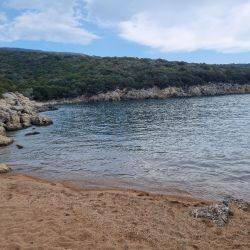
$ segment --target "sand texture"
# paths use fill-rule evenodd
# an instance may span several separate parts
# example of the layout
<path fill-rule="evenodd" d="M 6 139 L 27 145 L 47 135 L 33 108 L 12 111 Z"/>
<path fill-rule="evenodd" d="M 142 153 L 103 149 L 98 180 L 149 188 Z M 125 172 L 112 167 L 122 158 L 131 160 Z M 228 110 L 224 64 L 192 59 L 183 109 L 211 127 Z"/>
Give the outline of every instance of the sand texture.
<path fill-rule="evenodd" d="M 41 249 L 107 249 L 184 249 L 250 249 L 250 211 L 235 210 L 235 214 L 226 226 L 222 228 L 216 226 L 210 221 L 192 218 L 189 213 L 193 207 L 206 205 L 210 203 L 194 199 L 144 193 L 139 191 L 123 190 L 86 190 L 71 186 L 65 183 L 53 183 L 26 176 L 13 174 L 0 175 L 0 249 L 22 250 Z"/>

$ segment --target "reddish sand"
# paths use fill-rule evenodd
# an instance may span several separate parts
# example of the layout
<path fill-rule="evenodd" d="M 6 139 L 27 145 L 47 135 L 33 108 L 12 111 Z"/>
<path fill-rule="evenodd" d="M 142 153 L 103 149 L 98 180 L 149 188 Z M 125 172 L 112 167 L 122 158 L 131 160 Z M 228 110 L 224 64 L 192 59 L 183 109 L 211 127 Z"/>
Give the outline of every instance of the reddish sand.
<path fill-rule="evenodd" d="M 53 183 L 22 175 L 7 174 L 0 177 L 0 249 L 27 249 L 43 249 L 47 250 L 56 249 L 139 249 L 250 249 L 250 211 L 235 210 L 235 214 L 225 227 L 219 228 L 209 221 L 199 219 L 195 219 L 190 216 L 190 210 L 195 206 L 202 206 L 210 203 L 195 199 L 144 193 L 139 191 L 119 190 L 84 190 L 61 183 Z"/>

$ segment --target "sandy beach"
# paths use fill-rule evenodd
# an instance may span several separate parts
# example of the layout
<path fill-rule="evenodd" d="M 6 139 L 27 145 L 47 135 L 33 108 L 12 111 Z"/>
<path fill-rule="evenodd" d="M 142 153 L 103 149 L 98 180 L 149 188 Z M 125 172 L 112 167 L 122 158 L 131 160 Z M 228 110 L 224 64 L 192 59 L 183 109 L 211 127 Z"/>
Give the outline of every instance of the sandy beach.
<path fill-rule="evenodd" d="M 129 249 L 250 249 L 250 211 L 235 210 L 235 214 L 224 228 L 216 227 L 211 221 L 191 218 L 190 212 L 193 207 L 204 206 L 212 202 L 189 198 L 152 194 L 131 190 L 106 190 L 102 189 L 94 190 L 81 189 L 66 183 L 50 182 L 27 176 L 14 174 L 0 175 L 0 249 L 4 250 L 31 249 Z"/>

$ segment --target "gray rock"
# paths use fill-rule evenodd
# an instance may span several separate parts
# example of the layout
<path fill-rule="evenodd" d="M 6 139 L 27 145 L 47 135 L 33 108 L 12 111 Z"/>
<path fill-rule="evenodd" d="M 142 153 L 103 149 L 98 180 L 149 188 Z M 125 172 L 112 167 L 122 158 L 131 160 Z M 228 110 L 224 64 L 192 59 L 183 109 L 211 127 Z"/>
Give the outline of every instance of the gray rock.
<path fill-rule="evenodd" d="M 37 116 L 33 116 L 31 119 L 31 123 L 32 125 L 41 126 L 48 126 L 52 124 L 53 124 L 53 122 L 50 118 L 46 117 Z"/>
<path fill-rule="evenodd" d="M 218 203 L 220 204 L 217 204 L 205 207 L 196 208 L 192 210 L 191 215 L 196 218 L 203 218 L 211 220 L 218 226 L 223 226 L 228 222 L 229 218 L 229 216 L 233 215 L 233 211 L 226 205 L 222 203 Z"/>
<path fill-rule="evenodd" d="M 54 111 L 59 109 L 54 105 L 50 104 L 46 104 L 44 105 L 38 106 L 37 108 L 37 112 Z"/>
<path fill-rule="evenodd" d="M 31 123 L 31 118 L 29 114 L 25 113 L 26 114 L 21 114 L 20 119 L 21 124 L 22 122 L 22 126 L 23 128 L 27 128 L 33 125 Z"/>
<path fill-rule="evenodd" d="M 19 93 L 5 93 L 0 101 L 0 146 L 6 146 L 12 143 L 14 141 L 7 137 L 5 131 L 12 131 L 27 128 L 33 125 L 43 126 L 47 126 L 53 124 L 52 120 L 50 118 L 38 116 L 37 112 L 42 109 L 45 110 L 49 108 L 51 109 L 53 108 L 49 105 L 45 108 L 43 108 L 43 104 L 34 102 L 30 100 L 26 97 Z"/>
<path fill-rule="evenodd" d="M 16 95 L 14 93 L 10 92 L 8 93 L 6 93 L 2 94 L 3 98 L 12 100 L 16 100 Z"/>
<path fill-rule="evenodd" d="M 20 118 L 20 114 L 19 116 L 18 112 L 10 111 L 9 114 L 9 119 L 7 123 L 6 124 L 6 130 L 9 131 L 13 131 L 17 130 L 22 129 L 22 124 Z"/>
<path fill-rule="evenodd" d="M 228 206 L 232 205 L 230 204 L 234 204 L 236 205 L 238 209 L 245 211 L 247 211 L 249 207 L 250 206 L 248 202 L 247 202 L 242 199 L 237 199 L 231 196 L 227 196 L 223 201 L 224 204 Z"/>
<path fill-rule="evenodd" d="M 0 174 L 7 173 L 11 171 L 11 168 L 5 164 L 0 164 Z"/>

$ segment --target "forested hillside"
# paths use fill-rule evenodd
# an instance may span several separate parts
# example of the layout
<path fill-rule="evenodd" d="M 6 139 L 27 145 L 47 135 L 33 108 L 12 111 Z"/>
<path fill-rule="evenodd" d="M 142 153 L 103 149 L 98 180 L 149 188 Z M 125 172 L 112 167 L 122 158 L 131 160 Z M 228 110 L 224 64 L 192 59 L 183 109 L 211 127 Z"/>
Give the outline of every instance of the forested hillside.
<path fill-rule="evenodd" d="M 250 83 L 250 64 L 240 65 L 233 64 L 229 65 L 219 65 L 197 64 L 181 62 L 171 62 L 160 59 L 156 60 L 125 57 L 121 58 L 115 57 L 98 57 L 67 53 L 55 53 L 17 49 L 8 49 L 2 48 L 0 51 L 0 93 L 7 91 L 19 91 L 38 100 L 45 100 L 66 97 L 75 97 L 84 94 L 90 96 L 100 92 L 104 92 L 115 89 L 132 88 L 138 89 L 156 86 L 163 88 L 170 86 L 178 86 L 187 87 L 191 85 L 199 85 L 211 83 L 232 83 L 243 84 Z"/>

